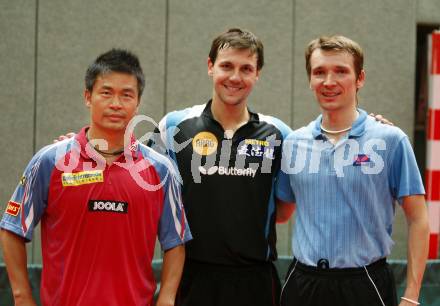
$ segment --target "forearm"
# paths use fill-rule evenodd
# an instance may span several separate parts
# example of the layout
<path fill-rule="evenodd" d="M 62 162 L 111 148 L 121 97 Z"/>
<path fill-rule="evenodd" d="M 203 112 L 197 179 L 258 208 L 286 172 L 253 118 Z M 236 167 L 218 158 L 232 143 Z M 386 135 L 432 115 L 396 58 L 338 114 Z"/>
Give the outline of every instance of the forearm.
<path fill-rule="evenodd" d="M 164 254 L 162 269 L 161 280 L 161 286 L 157 302 L 157 306 L 161 305 L 174 305 L 175 301 L 176 294 L 180 281 L 183 269 L 184 262 L 185 258 L 185 252 L 184 245 L 181 245 L 166 251 Z"/>
<path fill-rule="evenodd" d="M 35 305 L 32 296 L 32 292 L 29 281 L 27 267 L 27 260 L 26 249 L 24 239 L 6 230 L 1 230 L 0 235 L 4 259 L 6 266 L 12 291 L 16 305 Z"/>
<path fill-rule="evenodd" d="M 418 300 L 427 258 L 429 241 L 429 228 L 428 221 L 424 219 L 409 222 L 408 235 L 408 246 L 407 259 L 408 263 L 407 268 L 407 285 L 404 296 L 414 300 Z"/>
<path fill-rule="evenodd" d="M 429 239 L 429 224 L 426 203 L 423 195 L 414 195 L 403 198 L 403 202 L 402 206 L 407 220 L 408 228 L 407 277 L 407 286 L 403 297 L 416 301 L 418 300 L 427 258 Z"/>

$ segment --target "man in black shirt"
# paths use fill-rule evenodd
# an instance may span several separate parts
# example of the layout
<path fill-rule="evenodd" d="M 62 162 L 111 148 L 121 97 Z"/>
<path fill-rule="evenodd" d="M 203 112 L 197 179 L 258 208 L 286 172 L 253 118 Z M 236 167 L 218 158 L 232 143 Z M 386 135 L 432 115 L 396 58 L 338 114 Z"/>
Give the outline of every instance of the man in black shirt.
<path fill-rule="evenodd" d="M 281 143 L 290 131 L 289 127 L 276 118 L 252 112 L 248 107 L 248 97 L 259 77 L 264 63 L 263 44 L 253 33 L 239 29 L 231 29 L 214 39 L 208 58 L 208 73 L 213 81 L 213 97 L 207 103 L 167 114 L 160 122 L 154 145 L 164 145 L 168 154 L 176 163 L 183 180 L 183 201 L 194 238 L 186 247 L 187 257 L 176 305 L 199 306 L 215 305 L 222 306 L 246 305 L 259 306 L 278 305 L 280 289 L 279 279 L 272 262 L 277 256 L 276 250 L 275 213 L 276 209 L 273 186 L 280 169 L 281 153 Z"/>

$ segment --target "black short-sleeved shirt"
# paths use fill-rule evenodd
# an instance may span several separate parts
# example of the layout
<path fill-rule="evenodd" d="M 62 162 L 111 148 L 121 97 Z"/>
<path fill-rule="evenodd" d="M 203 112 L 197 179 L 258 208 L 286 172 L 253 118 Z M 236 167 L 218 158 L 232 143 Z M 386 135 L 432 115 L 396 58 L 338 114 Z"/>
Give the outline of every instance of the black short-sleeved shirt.
<path fill-rule="evenodd" d="M 229 138 L 220 124 L 212 117 L 211 101 L 206 104 L 196 106 L 167 114 L 159 124 L 160 138 L 156 136 L 153 146 L 164 145 L 168 154 L 176 163 L 183 181 L 182 197 L 187 217 L 194 239 L 186 245 L 187 258 L 207 263 L 233 265 L 252 264 L 276 259 L 275 204 L 273 185 L 280 170 L 281 146 L 283 140 L 291 130 L 288 126 L 276 118 L 250 112 L 250 120 L 242 126 Z"/>

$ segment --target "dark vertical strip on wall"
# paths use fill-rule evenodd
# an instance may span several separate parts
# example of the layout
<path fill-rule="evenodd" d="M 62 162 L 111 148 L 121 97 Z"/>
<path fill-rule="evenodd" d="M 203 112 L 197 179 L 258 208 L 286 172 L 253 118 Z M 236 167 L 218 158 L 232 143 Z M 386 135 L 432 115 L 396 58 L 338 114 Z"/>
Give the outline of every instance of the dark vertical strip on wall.
<path fill-rule="evenodd" d="M 169 54 L 168 50 L 169 30 L 169 0 L 166 0 L 165 3 L 165 36 L 164 57 L 164 78 L 163 99 L 163 115 L 164 115 L 168 112 L 167 101 L 167 88 L 168 62 L 168 58 Z"/>
<path fill-rule="evenodd" d="M 291 95 L 290 108 L 290 115 L 291 113 L 290 121 L 290 125 L 293 129 L 294 117 L 294 96 L 295 74 L 295 42 L 296 20 L 296 0 L 292 2 L 292 35 L 291 39 L 292 43 L 291 48 L 292 46 L 291 53 L 292 57 L 291 62 L 291 87 L 290 85 L 291 90 L 290 97 Z"/>
<path fill-rule="evenodd" d="M 39 0 L 36 0 L 35 17 L 35 23 L 34 52 L 34 92 L 33 115 L 33 154 L 37 153 L 36 152 L 37 126 L 37 89 L 38 59 L 38 50 L 39 44 L 38 46 L 39 23 Z M 33 240 L 31 246 L 31 255 L 30 257 L 31 263 L 35 263 L 35 240 Z"/>

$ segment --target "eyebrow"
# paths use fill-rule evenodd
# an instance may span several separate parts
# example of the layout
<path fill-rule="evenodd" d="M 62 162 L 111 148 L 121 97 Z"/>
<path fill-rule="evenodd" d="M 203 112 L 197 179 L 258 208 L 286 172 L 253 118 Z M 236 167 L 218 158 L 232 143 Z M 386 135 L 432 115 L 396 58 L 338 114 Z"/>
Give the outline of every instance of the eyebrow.
<path fill-rule="evenodd" d="M 137 91 L 133 88 L 124 88 L 121 90 L 126 91 L 134 92 Z"/>
<path fill-rule="evenodd" d="M 343 69 L 347 69 L 351 68 L 349 66 L 337 65 L 338 66 L 332 66 L 331 68 Z M 318 66 L 311 69 L 313 70 L 311 71 L 320 69 L 324 69 L 327 68 L 323 65 L 320 65 L 322 66 Z"/>
<path fill-rule="evenodd" d="M 123 92 L 124 91 L 136 92 L 135 88 L 128 87 L 126 88 L 122 88 Z M 106 85 L 104 85 L 99 89 L 113 90 L 114 88 L 114 87 Z"/>

